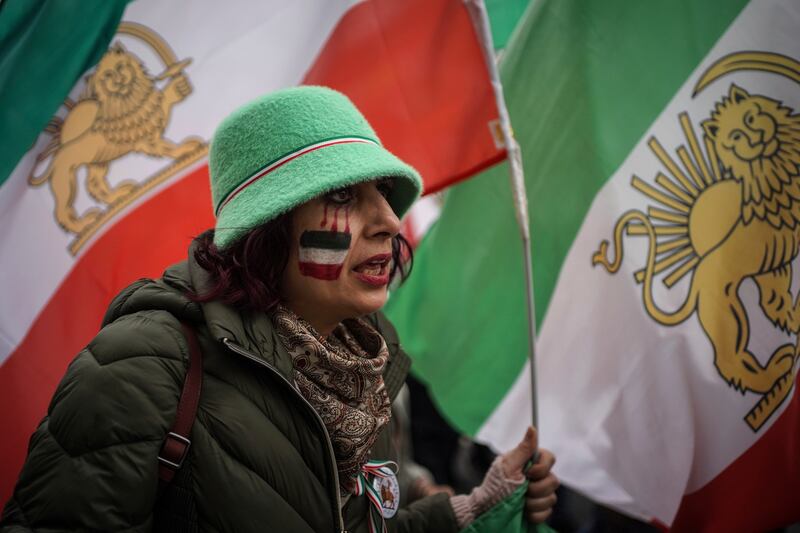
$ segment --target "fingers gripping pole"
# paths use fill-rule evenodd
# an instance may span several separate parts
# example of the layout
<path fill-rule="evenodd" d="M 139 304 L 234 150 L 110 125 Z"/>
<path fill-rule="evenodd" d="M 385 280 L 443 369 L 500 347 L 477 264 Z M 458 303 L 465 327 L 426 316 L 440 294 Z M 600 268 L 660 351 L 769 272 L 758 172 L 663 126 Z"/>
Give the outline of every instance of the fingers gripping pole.
<path fill-rule="evenodd" d="M 525 269 L 530 372 L 532 403 L 532 424 L 538 429 L 537 396 L 535 354 L 536 324 L 532 258 L 528 212 L 528 206 L 520 148 L 513 136 L 510 120 L 495 59 L 494 49 L 488 17 L 483 0 L 464 0 L 469 11 L 482 49 L 493 89 L 499 116 L 500 125 L 506 150 L 510 173 L 510 182 L 516 218 L 521 236 Z"/>

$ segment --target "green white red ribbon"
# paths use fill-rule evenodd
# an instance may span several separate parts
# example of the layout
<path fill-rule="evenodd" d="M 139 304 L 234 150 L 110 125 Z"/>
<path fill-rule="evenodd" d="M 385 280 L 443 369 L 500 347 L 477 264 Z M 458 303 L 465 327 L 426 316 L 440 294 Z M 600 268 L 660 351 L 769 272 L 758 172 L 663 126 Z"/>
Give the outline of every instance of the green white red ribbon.
<path fill-rule="evenodd" d="M 246 188 L 268 175 L 272 172 L 293 160 L 306 154 L 327 147 L 342 144 L 359 143 L 374 144 L 372 145 L 380 146 L 375 140 L 359 137 L 338 137 L 314 143 L 297 149 L 278 158 L 270 162 L 245 180 L 225 196 L 220 202 L 216 210 L 217 216 L 229 202 Z"/>
<path fill-rule="evenodd" d="M 356 479 L 356 486 L 354 494 L 359 496 L 365 493 L 371 504 L 369 525 L 370 529 L 370 533 L 386 533 L 387 529 L 383 515 L 383 502 L 381 496 L 367 477 L 376 478 L 388 478 L 396 475 L 397 468 L 397 464 L 391 461 L 379 461 L 371 460 L 364 464 Z"/>

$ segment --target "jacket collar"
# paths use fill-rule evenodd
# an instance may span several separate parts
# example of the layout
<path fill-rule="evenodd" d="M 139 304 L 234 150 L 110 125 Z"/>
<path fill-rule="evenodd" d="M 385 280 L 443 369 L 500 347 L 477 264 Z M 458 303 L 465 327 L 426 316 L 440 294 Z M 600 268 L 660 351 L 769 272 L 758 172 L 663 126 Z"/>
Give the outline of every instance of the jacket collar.
<path fill-rule="evenodd" d="M 259 357 L 276 369 L 291 382 L 293 381 L 293 367 L 290 355 L 278 338 L 271 321 L 265 312 L 252 313 L 239 311 L 230 306 L 219 301 L 212 301 L 201 304 L 207 326 L 213 338 L 220 342 L 226 339 L 234 342 L 249 352 Z M 389 362 L 384 373 L 384 380 L 389 396 L 393 401 L 404 382 L 410 366 L 410 359 L 400 348 L 396 333 L 386 318 L 380 312 L 367 317 L 385 338 L 390 355 Z M 188 259 L 188 271 L 191 285 L 197 293 L 201 294 L 207 291 L 210 286 L 210 278 L 208 272 L 197 264 L 193 254 L 197 245 L 193 242 L 189 250 Z"/>
<path fill-rule="evenodd" d="M 277 369 L 285 377 L 291 381 L 293 368 L 290 356 L 278 339 L 269 317 L 265 313 L 240 311 L 220 301 L 209 301 L 201 304 L 207 326 L 213 338 L 220 342 L 226 339 L 233 342 Z M 196 243 L 193 242 L 189 250 L 188 261 L 189 275 L 192 287 L 201 294 L 209 290 L 210 284 L 210 277 L 207 271 L 198 265 L 194 257 Z"/>

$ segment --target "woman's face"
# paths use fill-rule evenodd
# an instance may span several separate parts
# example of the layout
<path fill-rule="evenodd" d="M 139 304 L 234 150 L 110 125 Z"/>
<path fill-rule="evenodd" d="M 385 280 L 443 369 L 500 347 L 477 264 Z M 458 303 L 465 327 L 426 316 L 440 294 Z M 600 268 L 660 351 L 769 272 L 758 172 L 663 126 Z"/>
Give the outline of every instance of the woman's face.
<path fill-rule="evenodd" d="M 287 306 L 314 326 L 320 334 L 327 335 L 341 320 L 365 315 L 380 309 L 386 301 L 392 257 L 392 239 L 400 231 L 400 223 L 386 199 L 393 185 L 392 179 L 378 179 L 340 189 L 309 201 L 295 209 L 292 214 L 292 244 L 286 270 L 283 277 L 283 296 Z"/>

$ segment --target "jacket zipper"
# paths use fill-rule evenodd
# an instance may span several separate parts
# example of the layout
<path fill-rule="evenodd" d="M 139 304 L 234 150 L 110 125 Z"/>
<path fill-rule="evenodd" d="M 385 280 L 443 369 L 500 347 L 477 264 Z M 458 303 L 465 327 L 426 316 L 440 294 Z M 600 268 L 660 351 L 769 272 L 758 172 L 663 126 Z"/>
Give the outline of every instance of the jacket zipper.
<path fill-rule="evenodd" d="M 221 339 L 224 345 L 234 352 L 250 360 L 259 364 L 280 378 L 307 407 L 317 421 L 324 435 L 326 443 L 328 447 L 330 461 L 328 465 L 332 466 L 332 471 L 334 482 L 334 489 L 337 515 L 339 523 L 339 529 L 340 533 L 347 533 L 344 523 L 341 506 L 341 498 L 339 488 L 339 482 L 338 471 L 331 439 L 322 419 L 311 404 L 299 392 L 290 381 L 267 362 L 252 354 L 226 337 Z"/>

